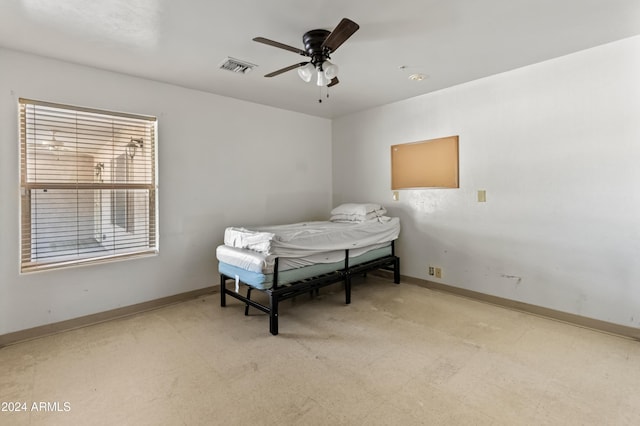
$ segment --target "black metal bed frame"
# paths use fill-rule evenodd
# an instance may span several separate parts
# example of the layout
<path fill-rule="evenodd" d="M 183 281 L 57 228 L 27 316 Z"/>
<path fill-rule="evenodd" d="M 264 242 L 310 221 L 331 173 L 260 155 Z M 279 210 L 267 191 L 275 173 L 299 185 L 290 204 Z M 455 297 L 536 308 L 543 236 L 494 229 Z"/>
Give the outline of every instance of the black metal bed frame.
<path fill-rule="evenodd" d="M 248 286 L 247 297 L 226 287 L 226 281 L 236 279 L 220 273 L 220 302 L 222 307 L 226 307 L 226 294 L 245 303 L 245 315 L 248 315 L 249 307 L 251 306 L 269 315 L 269 330 L 272 335 L 278 335 L 278 308 L 281 301 L 309 292 L 317 291 L 321 288 L 331 284 L 343 281 L 345 289 L 345 304 L 351 304 L 351 276 L 363 273 L 376 269 L 382 269 L 392 271 L 394 275 L 394 283 L 399 284 L 400 280 L 400 259 L 395 254 L 395 241 L 391 241 L 391 254 L 377 259 L 376 259 L 349 267 L 349 249 L 345 250 L 344 268 L 317 276 L 304 279 L 283 285 L 278 285 L 278 258 L 275 259 L 272 287 L 265 290 L 257 289 L 269 295 L 269 307 L 251 299 L 251 291 L 257 288 Z"/>

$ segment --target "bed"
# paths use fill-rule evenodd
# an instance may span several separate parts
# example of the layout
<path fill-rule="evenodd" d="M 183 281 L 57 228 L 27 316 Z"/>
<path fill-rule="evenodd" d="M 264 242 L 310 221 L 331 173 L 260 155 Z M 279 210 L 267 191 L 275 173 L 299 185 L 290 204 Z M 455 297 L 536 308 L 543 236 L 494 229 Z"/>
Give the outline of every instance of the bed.
<path fill-rule="evenodd" d="M 350 203 L 339 206 L 332 210 L 329 220 L 260 227 L 229 227 L 225 229 L 224 244 L 217 247 L 216 254 L 220 276 L 220 302 L 222 307 L 226 306 L 226 295 L 244 302 L 246 316 L 251 306 L 269 315 L 269 329 L 272 335 L 278 335 L 278 308 L 281 301 L 306 293 L 317 293 L 321 287 L 340 282 L 344 283 L 345 303 L 351 303 L 351 277 L 356 274 L 363 274 L 374 269 L 385 269 L 393 272 L 393 279 L 396 284 L 400 282 L 400 261 L 395 252 L 395 240 L 399 237 L 400 227 L 399 218 L 385 216 L 386 210 L 380 205 L 371 203 L 359 204 Z M 268 295 L 268 306 L 250 298 L 253 290 L 260 290 Z M 247 287 L 246 295 L 241 294 L 240 283 Z"/>

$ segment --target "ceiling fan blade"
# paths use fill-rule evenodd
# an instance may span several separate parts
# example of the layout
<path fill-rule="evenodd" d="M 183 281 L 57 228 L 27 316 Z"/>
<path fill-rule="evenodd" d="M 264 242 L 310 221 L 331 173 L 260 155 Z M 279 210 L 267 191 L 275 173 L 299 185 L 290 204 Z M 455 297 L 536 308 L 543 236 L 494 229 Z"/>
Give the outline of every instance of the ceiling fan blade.
<path fill-rule="evenodd" d="M 359 29 L 359 25 L 353 21 L 347 18 L 343 18 L 333 31 L 328 35 L 323 44 L 323 48 L 327 49 L 331 52 L 335 52 L 336 49 L 341 45 Z"/>
<path fill-rule="evenodd" d="M 273 77 L 286 72 L 300 67 L 305 65 L 310 62 L 300 62 L 302 63 L 295 64 L 275 71 L 267 74 L 263 77 Z"/>
<path fill-rule="evenodd" d="M 331 87 L 336 85 L 340 82 L 339 81 L 337 77 L 334 77 L 327 86 L 327 87 Z"/>
<path fill-rule="evenodd" d="M 257 37 L 252 39 L 254 41 L 265 44 L 297 53 L 304 56 L 308 56 L 307 52 L 301 49 L 291 46 L 262 37 Z"/>

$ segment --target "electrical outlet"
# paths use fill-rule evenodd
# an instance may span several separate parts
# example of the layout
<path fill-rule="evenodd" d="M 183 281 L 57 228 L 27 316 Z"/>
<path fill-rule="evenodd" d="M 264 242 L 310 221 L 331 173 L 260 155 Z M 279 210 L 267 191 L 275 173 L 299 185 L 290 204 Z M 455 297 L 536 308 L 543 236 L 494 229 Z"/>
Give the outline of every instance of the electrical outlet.
<path fill-rule="evenodd" d="M 432 276 L 435 274 L 435 268 L 433 266 L 429 266 L 428 269 L 428 273 L 431 277 Z"/>
<path fill-rule="evenodd" d="M 442 278 L 442 272 L 441 268 L 437 267 L 435 269 L 435 277 L 438 278 Z"/>

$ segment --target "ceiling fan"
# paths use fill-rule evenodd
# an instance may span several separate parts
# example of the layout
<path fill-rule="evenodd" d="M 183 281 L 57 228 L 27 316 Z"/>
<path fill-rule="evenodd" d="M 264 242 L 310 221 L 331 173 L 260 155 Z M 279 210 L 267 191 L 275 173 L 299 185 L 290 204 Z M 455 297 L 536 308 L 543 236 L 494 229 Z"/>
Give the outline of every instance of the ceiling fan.
<path fill-rule="evenodd" d="M 359 25 L 350 19 L 343 18 L 333 31 L 321 29 L 310 30 L 303 35 L 304 50 L 262 37 L 257 37 L 252 40 L 289 51 L 311 58 L 306 62 L 302 62 L 277 70 L 265 75 L 265 77 L 273 77 L 294 69 L 298 69 L 298 73 L 302 80 L 309 83 L 317 72 L 316 84 L 319 86 L 325 86 L 330 87 L 336 85 L 339 81 L 337 77 L 338 71 L 338 67 L 329 61 L 331 54 L 359 29 Z"/>
<path fill-rule="evenodd" d="M 56 139 L 56 131 L 52 129 L 51 134 L 51 139 L 47 140 L 43 140 L 39 141 L 41 145 L 51 151 L 65 151 L 68 149 L 63 141 Z"/>

